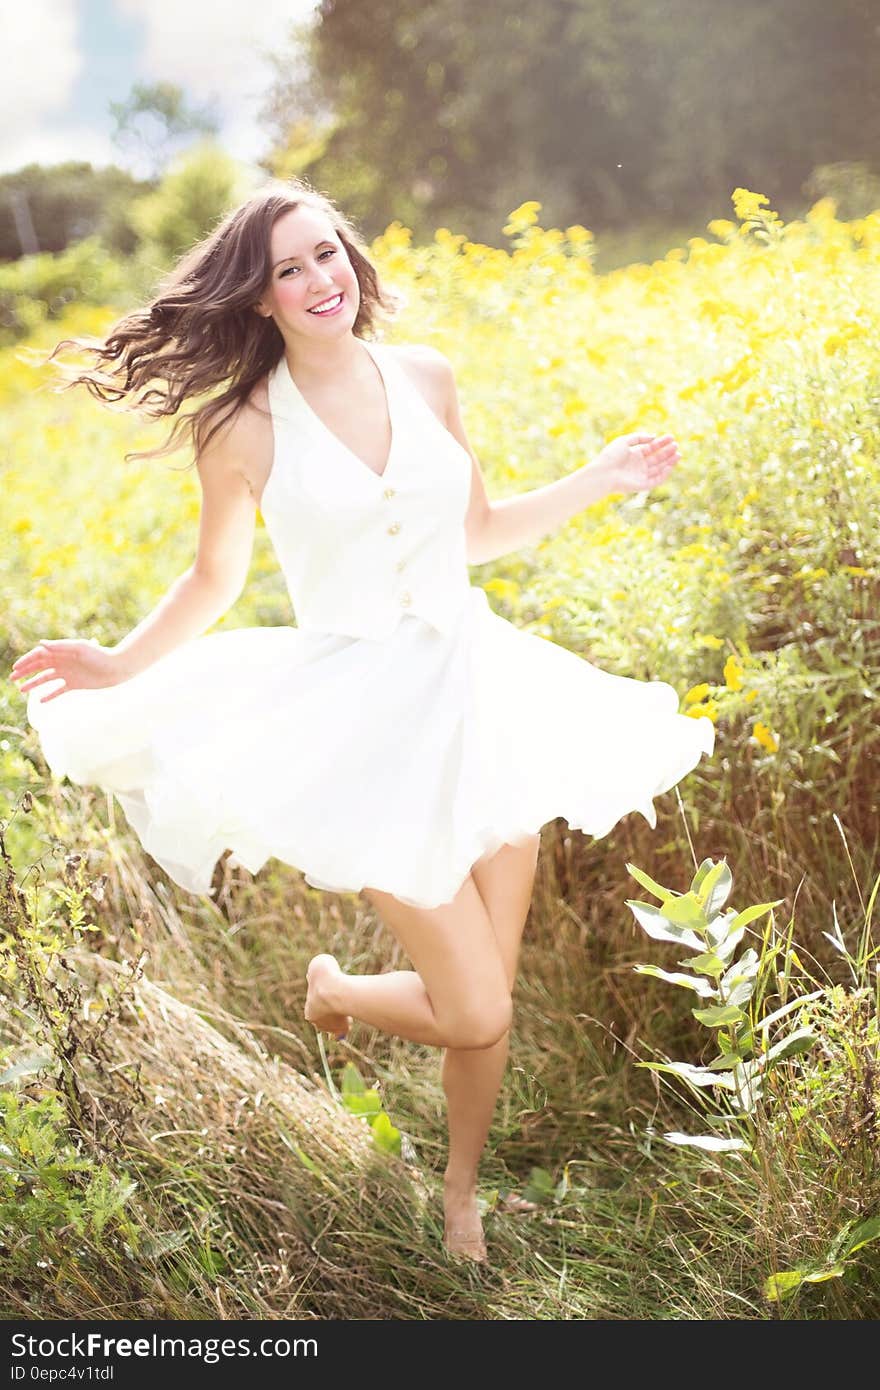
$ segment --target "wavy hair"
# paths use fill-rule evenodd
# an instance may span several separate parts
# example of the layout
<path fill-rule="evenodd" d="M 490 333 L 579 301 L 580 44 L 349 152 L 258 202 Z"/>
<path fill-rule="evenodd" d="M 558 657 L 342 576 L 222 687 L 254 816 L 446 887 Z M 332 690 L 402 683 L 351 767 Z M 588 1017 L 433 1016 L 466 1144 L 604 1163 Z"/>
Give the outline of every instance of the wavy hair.
<path fill-rule="evenodd" d="M 401 307 L 401 296 L 383 287 L 357 229 L 330 198 L 299 179 L 270 181 L 225 216 L 213 231 L 185 253 L 160 283 L 152 303 L 119 319 L 103 340 L 75 336 L 58 342 L 46 361 L 51 361 L 64 349 L 74 348 L 93 355 L 93 364 L 85 368 L 55 363 L 67 389 L 81 383 L 99 400 L 158 419 L 178 416 L 163 446 L 126 453 L 125 459 L 164 457 L 189 442 L 199 454 L 225 423 L 237 414 L 258 381 L 278 364 L 284 352 L 284 340 L 273 319 L 260 316 L 253 309 L 271 280 L 270 237 L 279 216 L 303 204 L 325 213 L 346 250 L 359 284 L 360 306 L 352 329 L 356 336 L 374 336 L 377 315 L 391 319 Z M 177 416 L 183 402 L 217 392 L 193 411 Z"/>

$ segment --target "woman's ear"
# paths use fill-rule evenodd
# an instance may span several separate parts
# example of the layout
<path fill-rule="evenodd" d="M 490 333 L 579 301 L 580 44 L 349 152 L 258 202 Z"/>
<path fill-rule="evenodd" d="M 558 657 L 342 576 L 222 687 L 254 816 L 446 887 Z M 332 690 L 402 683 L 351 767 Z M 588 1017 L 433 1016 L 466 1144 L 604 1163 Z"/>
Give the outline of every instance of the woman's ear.
<path fill-rule="evenodd" d="M 261 304 L 259 303 L 254 306 L 256 312 L 261 316 L 267 318 L 271 316 L 271 310 L 266 308 Z"/>

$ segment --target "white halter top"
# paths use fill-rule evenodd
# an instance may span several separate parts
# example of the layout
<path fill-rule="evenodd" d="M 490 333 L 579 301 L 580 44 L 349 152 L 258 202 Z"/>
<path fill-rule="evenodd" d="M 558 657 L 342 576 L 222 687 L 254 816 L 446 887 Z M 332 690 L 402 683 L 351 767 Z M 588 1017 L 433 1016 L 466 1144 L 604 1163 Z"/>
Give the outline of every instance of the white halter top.
<path fill-rule="evenodd" d="M 442 633 L 451 633 L 462 614 L 470 592 L 464 525 L 470 494 L 472 467 L 470 455 L 444 427 L 388 346 L 364 341 L 384 382 L 393 439 L 384 472 L 379 476 L 335 437 L 310 407 L 292 379 L 284 355 L 267 378 L 274 437 L 274 454 L 260 509 L 288 588 L 298 627 L 374 639 L 389 637 L 405 614 L 417 614 Z"/>

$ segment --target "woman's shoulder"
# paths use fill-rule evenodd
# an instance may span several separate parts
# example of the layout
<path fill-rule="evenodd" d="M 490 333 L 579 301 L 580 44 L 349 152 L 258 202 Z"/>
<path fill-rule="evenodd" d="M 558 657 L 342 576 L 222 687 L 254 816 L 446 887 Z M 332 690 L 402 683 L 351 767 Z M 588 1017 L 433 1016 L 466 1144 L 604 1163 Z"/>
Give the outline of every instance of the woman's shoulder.
<path fill-rule="evenodd" d="M 407 343 L 403 344 L 386 345 L 387 349 L 410 378 L 442 423 L 446 421 L 452 374 L 452 366 L 448 358 L 439 350 L 431 345 Z"/>
<path fill-rule="evenodd" d="M 266 379 L 262 378 L 251 390 L 237 409 L 225 418 L 213 434 L 206 447 L 201 450 L 197 460 L 200 472 L 209 471 L 213 474 L 236 474 L 244 478 L 252 495 L 259 496 L 271 465 L 273 445 L 272 421 Z"/>

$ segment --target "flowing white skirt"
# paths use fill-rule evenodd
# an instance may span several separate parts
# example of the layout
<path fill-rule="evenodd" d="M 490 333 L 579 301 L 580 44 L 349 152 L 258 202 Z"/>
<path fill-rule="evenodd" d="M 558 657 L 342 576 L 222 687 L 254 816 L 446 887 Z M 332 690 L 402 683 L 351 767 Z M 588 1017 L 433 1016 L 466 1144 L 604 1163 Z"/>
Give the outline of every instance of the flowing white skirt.
<path fill-rule="evenodd" d="M 599 839 L 633 809 L 655 827 L 654 798 L 673 786 L 714 748 L 714 724 L 679 714 L 679 697 L 671 684 L 614 675 L 546 639 L 517 628 L 492 610 L 483 589 L 473 585 L 463 620 L 453 635 L 442 635 L 416 615 L 404 614 L 393 636 L 381 642 L 279 626 L 231 630 L 195 638 L 123 684 L 100 690 L 72 690 L 43 705 L 40 698 L 58 685 L 50 681 L 28 693 L 27 715 L 54 775 L 113 792 L 145 849 L 176 883 L 195 894 L 208 892 L 216 862 L 226 849 L 253 874 L 272 856 L 301 870 L 309 885 L 341 893 L 375 887 L 427 909 L 451 901 L 476 859 L 506 843 L 520 843 L 556 816 Z"/>

